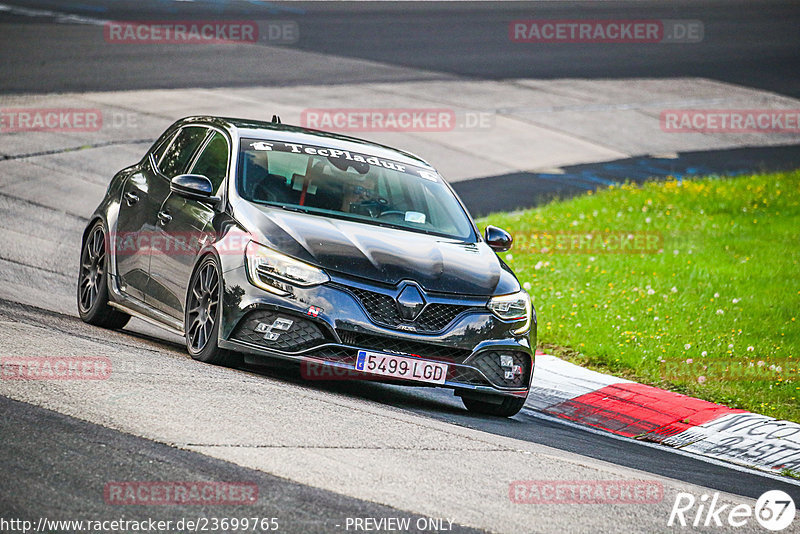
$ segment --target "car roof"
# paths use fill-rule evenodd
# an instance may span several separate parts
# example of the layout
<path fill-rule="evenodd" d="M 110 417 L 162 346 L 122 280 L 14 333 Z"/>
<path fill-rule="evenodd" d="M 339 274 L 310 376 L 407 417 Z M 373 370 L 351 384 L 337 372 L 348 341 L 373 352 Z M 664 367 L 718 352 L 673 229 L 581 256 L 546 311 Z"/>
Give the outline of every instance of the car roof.
<path fill-rule="evenodd" d="M 407 164 L 435 170 L 430 164 L 423 159 L 411 153 L 362 139 L 334 133 L 285 124 L 247 119 L 212 116 L 191 116 L 180 119 L 177 123 L 207 123 L 228 130 L 232 136 L 242 138 L 258 138 L 286 142 L 294 142 L 304 144 L 319 145 L 342 150 L 364 153 Z"/>

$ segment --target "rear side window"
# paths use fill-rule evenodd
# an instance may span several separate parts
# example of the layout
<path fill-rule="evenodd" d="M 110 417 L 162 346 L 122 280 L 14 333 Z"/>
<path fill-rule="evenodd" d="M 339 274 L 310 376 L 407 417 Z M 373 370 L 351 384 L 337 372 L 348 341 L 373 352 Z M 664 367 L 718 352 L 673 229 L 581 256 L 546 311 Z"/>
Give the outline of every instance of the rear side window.
<path fill-rule="evenodd" d="M 208 133 L 207 128 L 196 126 L 198 127 L 186 127 L 181 130 L 167 149 L 158 165 L 159 170 L 169 178 L 184 173 L 191 158 Z"/>
<path fill-rule="evenodd" d="M 204 175 L 212 182 L 214 192 L 218 192 L 223 181 L 227 173 L 229 148 L 225 136 L 216 131 L 197 159 L 190 172 L 190 173 Z"/>
<path fill-rule="evenodd" d="M 164 153 L 169 146 L 171 142 L 175 135 L 175 132 L 171 132 L 168 134 L 164 134 L 154 146 L 154 147 L 151 151 L 153 159 L 156 164 L 160 161 Z"/>

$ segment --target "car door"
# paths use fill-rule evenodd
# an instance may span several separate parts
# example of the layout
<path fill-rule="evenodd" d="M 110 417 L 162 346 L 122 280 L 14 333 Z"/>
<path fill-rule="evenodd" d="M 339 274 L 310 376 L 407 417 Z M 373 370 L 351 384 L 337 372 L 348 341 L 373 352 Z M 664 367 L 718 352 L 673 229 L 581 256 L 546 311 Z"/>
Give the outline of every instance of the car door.
<path fill-rule="evenodd" d="M 170 178 L 176 175 L 183 174 L 207 136 L 209 131 L 206 126 L 184 126 L 178 131 L 158 161 L 152 161 L 148 169 L 147 183 L 148 189 L 145 196 L 139 202 L 143 212 L 139 237 L 139 254 L 142 258 L 142 264 L 146 266 L 147 284 L 143 292 L 145 303 L 152 305 L 154 300 L 154 293 L 158 293 L 158 286 L 154 287 L 150 274 L 150 266 L 154 257 L 159 257 L 165 253 L 164 244 L 157 239 L 160 233 L 158 214 L 170 191 Z"/>
<path fill-rule="evenodd" d="M 196 256 L 210 238 L 213 219 L 216 213 L 215 203 L 190 199 L 175 193 L 169 193 L 158 213 L 157 238 L 165 247 L 165 253 L 152 256 L 150 266 L 150 285 L 148 289 L 151 305 L 177 319 L 184 319 L 184 300 L 189 283 Z M 212 130 L 187 170 L 188 174 L 200 174 L 210 179 L 216 196 L 222 197 L 230 160 L 230 142 L 221 131 Z"/>
<path fill-rule="evenodd" d="M 173 130 L 165 133 L 137 170 L 127 180 L 123 188 L 116 228 L 116 233 L 112 236 L 114 245 L 113 249 L 119 288 L 125 295 L 139 300 L 144 301 L 149 277 L 150 249 L 148 235 L 149 222 L 160 205 L 158 187 L 161 179 L 157 174 L 156 166 L 172 143 L 177 132 Z"/>

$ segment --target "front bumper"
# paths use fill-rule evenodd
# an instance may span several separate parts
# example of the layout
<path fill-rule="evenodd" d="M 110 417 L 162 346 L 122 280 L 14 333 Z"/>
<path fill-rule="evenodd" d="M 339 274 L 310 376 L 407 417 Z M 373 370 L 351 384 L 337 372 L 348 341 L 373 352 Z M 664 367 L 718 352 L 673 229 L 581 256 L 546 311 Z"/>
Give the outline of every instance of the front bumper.
<path fill-rule="evenodd" d="M 332 276 L 332 282 L 309 288 L 294 287 L 291 295 L 281 297 L 262 290 L 250 284 L 243 266 L 224 272 L 223 318 L 218 346 L 260 358 L 276 358 L 344 370 L 347 377 L 360 378 L 355 366 L 358 350 L 399 354 L 448 365 L 448 375 L 442 387 L 498 395 L 527 396 L 533 374 L 536 325 L 534 318 L 529 335 L 515 335 L 511 332 L 518 324 L 500 320 L 485 307 L 487 298 L 428 295 L 431 320 L 422 323 L 425 329 L 438 328 L 435 332 L 405 331 L 410 326 L 393 324 L 392 318 L 379 314 L 370 296 L 391 295 L 393 288 L 381 288 L 355 280 Z M 427 386 L 431 384 L 364 374 L 363 379 Z M 508 375 L 509 368 L 500 366 L 501 355 L 510 356 L 518 369 Z M 452 317 L 442 310 L 453 310 Z"/>

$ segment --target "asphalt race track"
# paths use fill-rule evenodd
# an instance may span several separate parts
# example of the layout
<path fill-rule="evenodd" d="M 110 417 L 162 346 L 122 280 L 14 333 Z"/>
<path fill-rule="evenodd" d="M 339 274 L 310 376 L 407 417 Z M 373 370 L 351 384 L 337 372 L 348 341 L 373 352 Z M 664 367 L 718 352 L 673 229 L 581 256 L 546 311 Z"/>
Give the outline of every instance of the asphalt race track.
<path fill-rule="evenodd" d="M 72 13 L 103 20 L 204 19 L 219 17 L 223 8 L 225 19 L 297 20 L 301 37 L 293 48 L 320 54 L 297 64 L 274 50 L 267 52 L 239 47 L 227 51 L 179 50 L 175 47 L 115 48 L 98 45 L 97 28 L 75 25 L 49 26 L 54 17 L 7 15 L 3 19 L 24 23 L 4 31 L 0 38 L 2 50 L 0 90 L 4 93 L 160 88 L 351 83 L 421 78 L 476 77 L 483 79 L 525 78 L 615 78 L 700 76 L 796 96 L 800 95 L 799 11 L 795 2 L 702 1 L 650 2 L 470 2 L 466 4 L 415 2 L 400 5 L 387 2 L 359 2 L 342 5 L 332 2 L 286 4 L 258 1 L 205 1 L 185 2 L 120 0 L 115 2 L 38 0 L 27 2 L 5 0 L 1 4 Z M 700 45 L 644 46 L 625 44 L 609 47 L 576 43 L 569 47 L 508 42 L 508 20 L 578 18 L 681 19 L 704 21 L 705 39 Z M 364 60 L 381 64 L 344 64 L 340 58 Z"/>
<path fill-rule="evenodd" d="M 77 151 L 84 139 L 65 136 L 54 145 L 35 132 L 0 140 L 0 356 L 90 355 L 111 358 L 114 378 L 94 384 L 0 381 L 0 519 L 143 519 L 176 520 L 201 516 L 279 518 L 280 532 L 353 532 L 352 518 L 408 517 L 413 525 L 427 525 L 425 518 L 443 520 L 442 527 L 408 531 L 583 532 L 672 532 L 666 525 L 676 493 L 720 493 L 721 502 L 751 504 L 768 489 L 782 489 L 800 502 L 800 483 L 565 424 L 527 408 L 510 420 L 468 415 L 457 398 L 447 391 L 354 382 L 307 382 L 292 367 L 226 369 L 193 362 L 178 339 L 136 319 L 123 331 L 105 331 L 80 322 L 74 302 L 80 233 L 115 169 L 138 158 L 161 129 L 140 124 L 136 136 Z M 272 3 L 256 1 L 0 1 L 0 108 L 37 95 L 134 90 L 191 90 L 197 88 L 323 86 L 349 84 L 563 78 L 612 79 L 700 77 L 792 98 L 800 97 L 800 9 L 795 2 L 583 2 L 395 4 Z M 180 46 L 107 47 L 102 44 L 102 20 L 223 17 L 297 21 L 302 38 L 291 46 L 186 47 Z M 679 44 L 651 48 L 631 45 L 562 47 L 508 43 L 507 21 L 522 18 L 573 18 L 702 19 L 706 38 L 700 48 Z M 123 506 L 106 504 L 103 492 L 107 482 L 128 481 L 244 481 L 258 486 L 258 503 L 245 506 Z M 650 480 L 663 485 L 663 500 L 647 505 L 524 505 L 509 501 L 509 484 L 515 480 Z M 798 167 L 800 155 L 796 144 L 681 152 L 664 174 L 676 174 L 676 169 L 743 170 Z M 619 160 L 564 167 L 563 181 L 541 188 L 541 199 L 584 191 L 586 175 L 614 181 L 623 167 L 635 171 L 647 156 Z M 508 207 L 502 199 L 482 199 L 487 184 L 498 184 L 497 174 L 456 183 L 457 190 L 477 214 Z M 508 201 L 540 180 L 554 180 L 545 173 L 505 174 Z M 762 532 L 756 523 L 734 531 Z"/>

